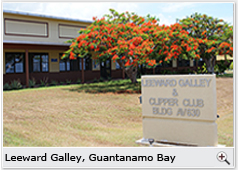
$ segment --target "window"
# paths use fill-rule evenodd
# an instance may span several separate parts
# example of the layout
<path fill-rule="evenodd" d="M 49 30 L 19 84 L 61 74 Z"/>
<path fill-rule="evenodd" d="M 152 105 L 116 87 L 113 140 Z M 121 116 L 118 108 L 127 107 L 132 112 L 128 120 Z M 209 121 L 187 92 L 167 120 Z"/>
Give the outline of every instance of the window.
<path fill-rule="evenodd" d="M 70 71 L 70 63 L 69 59 L 61 59 L 61 55 L 60 54 L 59 65 L 60 71 Z"/>
<path fill-rule="evenodd" d="M 190 65 L 190 60 L 180 59 L 178 59 L 178 67 L 189 67 Z"/>
<path fill-rule="evenodd" d="M 92 62 L 93 68 L 93 69 L 97 69 L 100 68 L 100 63 L 98 59 L 96 59 L 92 60 L 93 64 Z"/>
<path fill-rule="evenodd" d="M 74 60 L 70 60 L 70 70 L 73 71 L 78 71 L 79 70 L 80 60 L 79 58 L 78 58 Z"/>
<path fill-rule="evenodd" d="M 69 58 L 61 59 L 61 58 L 63 54 L 61 54 L 63 53 L 59 54 L 59 61 L 60 61 L 59 63 L 60 71 L 77 71 L 79 70 L 80 62 L 80 60 L 82 59 L 78 58 L 74 60 L 70 60 Z"/>
<path fill-rule="evenodd" d="M 6 73 L 23 73 L 24 71 L 24 65 L 25 53 L 5 53 L 5 63 Z"/>
<path fill-rule="evenodd" d="M 83 61 L 83 63 L 84 67 L 83 65 L 84 69 L 85 70 L 92 70 L 92 59 L 88 58 L 84 58 Z M 81 62 L 81 58 L 80 61 L 80 70 L 82 70 Z"/>
<path fill-rule="evenodd" d="M 60 71 L 77 71 L 82 70 L 81 59 L 82 58 L 78 58 L 74 60 L 70 60 L 69 58 L 65 59 L 61 59 L 62 54 L 59 54 L 60 61 L 59 63 Z M 83 61 L 84 66 L 84 70 L 92 70 L 92 59 L 88 58 L 84 58 Z"/>
<path fill-rule="evenodd" d="M 121 69 L 120 64 L 119 66 L 118 62 L 116 62 L 116 69 Z"/>
<path fill-rule="evenodd" d="M 48 72 L 49 68 L 48 61 L 49 63 L 48 58 L 49 58 L 47 53 L 29 53 L 30 61 L 30 71 L 33 72 Z"/>
<path fill-rule="evenodd" d="M 84 61 L 85 66 L 85 70 L 92 70 L 92 60 L 89 58 L 85 58 Z"/>

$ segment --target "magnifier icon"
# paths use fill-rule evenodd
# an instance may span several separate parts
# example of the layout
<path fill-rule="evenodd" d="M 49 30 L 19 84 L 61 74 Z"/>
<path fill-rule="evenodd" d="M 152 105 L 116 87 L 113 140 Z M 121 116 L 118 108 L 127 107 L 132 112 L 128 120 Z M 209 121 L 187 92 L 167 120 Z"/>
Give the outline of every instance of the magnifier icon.
<path fill-rule="evenodd" d="M 229 166 L 230 164 L 227 160 L 227 154 L 224 152 L 219 152 L 217 155 L 217 157 L 218 161 L 222 162 L 226 162 Z"/>

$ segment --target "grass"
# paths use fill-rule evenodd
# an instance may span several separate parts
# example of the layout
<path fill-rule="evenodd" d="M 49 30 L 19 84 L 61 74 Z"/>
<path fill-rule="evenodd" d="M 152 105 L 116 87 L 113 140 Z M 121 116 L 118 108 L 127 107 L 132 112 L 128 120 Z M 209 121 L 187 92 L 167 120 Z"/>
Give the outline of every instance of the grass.
<path fill-rule="evenodd" d="M 45 87 L 34 89 L 27 89 L 3 92 L 3 146 L 59 146 L 63 147 L 72 146 L 78 147 L 89 146 L 95 147 L 104 146 L 141 146 L 134 143 L 143 137 L 142 130 L 142 113 L 138 98 L 140 95 L 139 90 L 139 83 L 136 85 L 131 84 L 129 80 L 114 81 L 86 84 L 62 86 Z M 229 78 L 217 78 L 217 110 L 220 117 L 217 122 L 218 128 L 219 143 L 228 146 L 233 146 L 233 92 L 232 83 L 233 79 Z"/>
<path fill-rule="evenodd" d="M 119 80 L 113 81 L 99 82 L 88 84 L 82 84 L 78 86 L 76 88 L 72 88 L 69 90 L 75 92 L 75 91 L 79 92 L 94 93 L 105 93 L 109 92 L 116 93 L 141 93 L 141 90 L 140 79 L 138 79 L 138 83 L 136 84 L 132 84 L 130 80 Z"/>
<path fill-rule="evenodd" d="M 216 75 L 217 79 L 219 77 L 224 77 L 233 78 L 233 73 L 231 74 L 226 74 Z"/>

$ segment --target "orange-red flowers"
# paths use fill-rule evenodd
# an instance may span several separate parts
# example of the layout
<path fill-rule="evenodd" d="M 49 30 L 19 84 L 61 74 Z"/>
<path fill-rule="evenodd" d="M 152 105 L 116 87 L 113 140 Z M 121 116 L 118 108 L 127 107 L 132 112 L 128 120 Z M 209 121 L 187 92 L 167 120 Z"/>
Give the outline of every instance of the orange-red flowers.
<path fill-rule="evenodd" d="M 216 48 L 214 47 L 211 48 L 206 51 L 209 53 L 214 49 Z"/>
<path fill-rule="evenodd" d="M 149 60 L 151 61 L 147 64 L 150 66 L 154 66 L 156 64 L 156 60 Z"/>
<path fill-rule="evenodd" d="M 71 50 L 70 55 L 70 57 L 69 57 L 71 60 L 76 59 L 75 55 Z"/>
<path fill-rule="evenodd" d="M 125 64 L 125 66 L 130 66 L 130 61 L 128 60 Z"/>
<path fill-rule="evenodd" d="M 131 51 L 127 54 L 132 55 L 133 55 L 133 51 Z"/>
<path fill-rule="evenodd" d="M 114 55 L 112 58 L 112 60 L 115 60 L 119 58 L 118 55 Z"/>
<path fill-rule="evenodd" d="M 191 47 L 187 47 L 187 48 L 188 53 L 191 49 Z"/>
<path fill-rule="evenodd" d="M 72 42 L 71 46 L 70 44 L 70 48 L 74 47 L 76 43 L 75 42 Z"/>
<path fill-rule="evenodd" d="M 204 35 L 207 31 L 206 30 L 202 32 L 202 35 Z"/>
<path fill-rule="evenodd" d="M 153 24 L 157 23 L 157 20 L 154 19 L 152 22 Z"/>
<path fill-rule="evenodd" d="M 129 49 L 132 50 L 136 49 L 135 48 L 135 45 L 134 44 L 130 44 L 130 45 Z"/>
<path fill-rule="evenodd" d="M 90 49 L 93 50 L 94 48 L 93 44 L 92 46 L 91 44 Z"/>
<path fill-rule="evenodd" d="M 203 43 L 203 40 L 199 39 L 199 43 Z"/>

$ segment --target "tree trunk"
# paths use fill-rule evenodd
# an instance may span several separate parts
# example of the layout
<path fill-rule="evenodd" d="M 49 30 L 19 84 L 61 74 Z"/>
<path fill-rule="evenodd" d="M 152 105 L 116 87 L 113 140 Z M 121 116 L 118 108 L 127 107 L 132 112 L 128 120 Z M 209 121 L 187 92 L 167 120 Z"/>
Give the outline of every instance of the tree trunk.
<path fill-rule="evenodd" d="M 137 83 L 136 76 L 137 78 L 137 67 L 132 67 L 132 66 L 128 68 L 125 68 L 122 61 L 118 60 L 117 61 L 117 62 L 127 75 L 130 79 L 132 83 Z"/>
<path fill-rule="evenodd" d="M 137 78 L 137 67 L 131 67 L 129 68 L 125 68 L 125 72 L 130 79 L 132 83 L 137 83 L 136 76 Z"/>
<path fill-rule="evenodd" d="M 206 67 L 209 74 L 213 74 L 214 73 L 214 69 L 216 58 L 216 56 L 211 56 L 213 57 L 208 58 L 210 59 L 204 58 L 205 64 L 206 62 Z"/>

